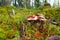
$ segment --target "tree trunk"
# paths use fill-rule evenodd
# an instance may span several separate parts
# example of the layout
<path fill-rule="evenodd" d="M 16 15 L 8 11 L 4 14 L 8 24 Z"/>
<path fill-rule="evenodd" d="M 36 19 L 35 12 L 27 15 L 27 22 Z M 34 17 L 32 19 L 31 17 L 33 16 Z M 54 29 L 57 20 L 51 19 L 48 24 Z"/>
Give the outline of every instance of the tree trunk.
<path fill-rule="evenodd" d="M 24 0 L 25 8 L 30 8 L 30 0 Z"/>
<path fill-rule="evenodd" d="M 23 0 L 18 0 L 19 7 L 22 7 L 20 8 L 25 7 L 23 6 L 24 4 Z"/>
<path fill-rule="evenodd" d="M 40 5 L 40 4 L 39 0 L 35 0 L 35 6 L 37 9 Z"/>
<path fill-rule="evenodd" d="M 45 0 L 45 3 L 47 3 L 47 0 Z"/>

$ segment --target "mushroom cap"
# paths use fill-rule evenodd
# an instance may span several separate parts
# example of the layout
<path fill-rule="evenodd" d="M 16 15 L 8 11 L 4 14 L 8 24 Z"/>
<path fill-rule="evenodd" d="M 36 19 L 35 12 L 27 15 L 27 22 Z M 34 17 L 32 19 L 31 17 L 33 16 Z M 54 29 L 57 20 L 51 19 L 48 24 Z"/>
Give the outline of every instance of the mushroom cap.
<path fill-rule="evenodd" d="M 38 21 L 36 20 L 42 21 L 40 20 L 45 21 L 46 20 L 45 16 L 43 14 L 39 14 L 41 15 L 30 16 L 26 19 L 29 21 L 33 21 L 32 20 Z"/>
<path fill-rule="evenodd" d="M 38 16 L 29 16 L 27 20 L 38 20 Z"/>

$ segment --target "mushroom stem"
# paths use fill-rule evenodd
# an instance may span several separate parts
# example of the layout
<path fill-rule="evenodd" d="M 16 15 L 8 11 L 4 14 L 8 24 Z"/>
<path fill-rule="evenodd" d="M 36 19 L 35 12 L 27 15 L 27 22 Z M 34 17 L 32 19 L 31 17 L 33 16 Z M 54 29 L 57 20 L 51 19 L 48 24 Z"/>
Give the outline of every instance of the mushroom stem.
<path fill-rule="evenodd" d="M 25 40 L 25 36 L 24 27 L 24 26 L 21 27 L 22 39 L 23 40 Z"/>
<path fill-rule="evenodd" d="M 40 21 L 39 31 L 42 32 L 43 32 L 43 21 Z"/>

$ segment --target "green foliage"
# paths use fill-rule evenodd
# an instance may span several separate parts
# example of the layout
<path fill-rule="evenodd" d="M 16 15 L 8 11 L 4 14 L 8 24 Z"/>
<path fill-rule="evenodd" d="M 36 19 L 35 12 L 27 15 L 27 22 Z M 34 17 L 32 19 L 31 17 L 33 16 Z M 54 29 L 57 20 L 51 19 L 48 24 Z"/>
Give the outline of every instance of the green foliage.
<path fill-rule="evenodd" d="M 1 40 L 5 40 L 7 37 L 5 33 L 4 33 L 2 28 L 0 28 L 0 38 Z"/>
<path fill-rule="evenodd" d="M 27 37 L 34 39 L 34 40 L 40 40 L 40 38 L 35 38 L 34 34 L 37 31 L 33 29 L 32 27 L 36 27 L 37 30 L 39 25 L 36 24 L 36 25 L 34 25 L 30 23 L 25 23 L 28 16 L 30 16 L 30 15 L 34 15 L 38 13 L 38 14 L 44 14 L 47 19 L 47 20 L 51 18 L 54 17 L 54 18 L 57 18 L 55 19 L 56 21 L 57 22 L 60 23 L 60 8 L 49 8 L 49 7 L 47 8 L 46 7 L 42 7 L 40 6 L 38 9 L 25 9 L 26 8 L 19 9 L 15 7 L 12 7 L 12 6 L 4 6 L 4 7 L 0 7 L 0 40 L 4 40 L 8 38 L 8 35 L 12 34 L 12 35 L 16 35 L 16 36 L 21 35 L 20 28 L 22 24 L 24 24 L 25 30 L 24 30 Z M 47 25 L 43 25 L 48 28 L 47 32 L 46 32 L 47 34 L 51 34 L 52 35 L 58 34 L 59 35 L 60 34 L 60 31 L 59 31 L 59 26 L 57 26 L 52 24 L 50 24 L 48 26 Z M 12 14 L 12 8 L 15 10 L 15 15 Z M 13 38 L 12 40 L 16 40 L 16 38 Z M 52 29 L 54 29 L 53 31 Z M 45 32 L 42 32 L 45 33 Z M 22 39 L 22 38 L 19 38 Z M 32 26 L 33 25 L 33 26 Z M 20 36 L 21 37 L 21 36 Z"/>

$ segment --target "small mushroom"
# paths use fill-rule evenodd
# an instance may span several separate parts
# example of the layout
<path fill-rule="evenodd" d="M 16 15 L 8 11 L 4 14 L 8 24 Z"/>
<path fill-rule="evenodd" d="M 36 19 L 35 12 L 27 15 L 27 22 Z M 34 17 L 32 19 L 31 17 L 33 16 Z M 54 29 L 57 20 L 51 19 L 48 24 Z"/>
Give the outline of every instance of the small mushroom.
<path fill-rule="evenodd" d="M 34 20 L 38 20 L 38 16 L 30 16 L 26 19 L 29 21 L 32 20 L 30 21 Z"/>
<path fill-rule="evenodd" d="M 40 18 L 38 19 L 40 22 L 39 31 L 42 32 L 43 32 L 43 25 L 45 20 L 46 22 L 46 19 L 44 15 L 42 14 L 38 15 L 36 15 Z"/>
<path fill-rule="evenodd" d="M 38 14 L 34 16 L 29 16 L 27 19 L 28 22 L 34 21 L 35 22 L 40 22 L 39 31 L 42 31 L 43 29 L 43 22 L 47 20 L 46 19 L 44 15 L 42 14 Z"/>

